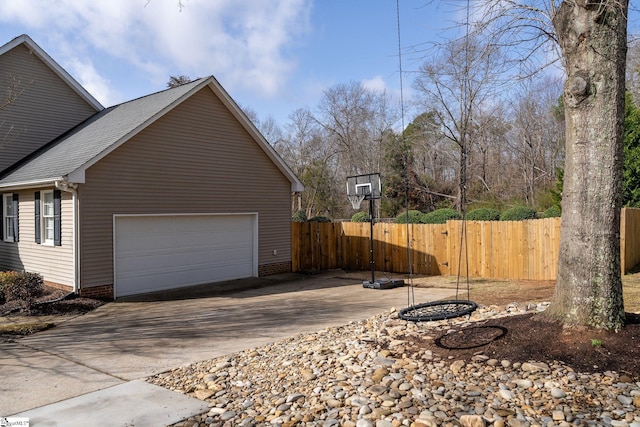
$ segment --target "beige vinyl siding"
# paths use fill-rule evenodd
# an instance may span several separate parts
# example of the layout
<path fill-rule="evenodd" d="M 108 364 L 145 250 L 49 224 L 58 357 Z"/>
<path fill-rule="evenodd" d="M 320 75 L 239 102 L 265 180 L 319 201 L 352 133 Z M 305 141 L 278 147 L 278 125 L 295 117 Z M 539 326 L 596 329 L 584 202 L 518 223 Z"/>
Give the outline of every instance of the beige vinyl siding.
<path fill-rule="evenodd" d="M 83 121 L 97 111 L 85 101 L 43 62 L 22 44 L 0 56 L 0 75 L 1 99 L 5 100 L 8 89 L 15 87 L 19 95 L 15 102 L 0 110 L 0 171 L 14 163 Z"/>
<path fill-rule="evenodd" d="M 221 213 L 258 213 L 259 225 L 259 265 L 291 261 L 290 236 L 290 183 L 207 86 L 87 170 L 86 181 L 80 188 L 82 254 L 81 255 L 82 286 L 87 287 L 113 284 L 113 214 Z"/>
<path fill-rule="evenodd" d="M 0 270 L 12 270 L 34 272 L 41 274 L 45 280 L 72 287 L 74 283 L 73 252 L 73 203 L 71 193 L 61 192 L 61 246 L 54 246 L 35 243 L 35 213 L 34 200 L 35 190 L 19 191 L 19 242 L 15 243 L 0 242 Z M 53 190 L 51 188 L 44 188 L 39 191 Z"/>

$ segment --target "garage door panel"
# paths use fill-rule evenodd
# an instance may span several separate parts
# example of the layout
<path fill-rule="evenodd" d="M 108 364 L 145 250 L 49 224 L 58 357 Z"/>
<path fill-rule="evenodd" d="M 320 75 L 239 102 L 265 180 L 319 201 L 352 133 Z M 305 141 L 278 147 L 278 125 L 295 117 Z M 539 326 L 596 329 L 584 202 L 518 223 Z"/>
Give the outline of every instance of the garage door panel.
<path fill-rule="evenodd" d="M 251 250 L 253 249 L 248 245 L 226 248 L 221 247 L 217 251 L 210 248 L 204 248 L 198 251 L 189 251 L 176 252 L 169 250 L 155 250 L 148 252 L 144 255 L 130 251 L 124 252 L 118 258 L 118 267 L 121 276 L 126 276 L 129 271 L 137 272 L 144 271 L 159 271 L 170 270 L 179 266 L 189 266 L 191 269 L 200 265 L 215 267 L 220 267 L 226 264 L 246 264 L 252 262 Z M 169 266 L 162 269 L 162 265 Z"/>
<path fill-rule="evenodd" d="M 207 279 L 212 268 L 216 269 L 216 275 L 224 277 L 232 278 L 240 271 L 244 271 L 245 277 L 250 277 L 252 272 L 251 270 L 247 268 L 246 262 L 239 262 L 235 263 L 214 263 L 198 266 L 190 265 L 187 267 L 171 267 L 148 269 L 139 269 L 120 275 L 121 284 L 130 281 L 136 281 L 136 288 L 142 282 L 157 286 L 159 285 L 158 280 L 160 278 L 171 281 L 177 281 L 177 283 L 194 283 L 195 279 L 200 283 L 204 274 Z M 149 288 L 145 284 L 144 289 Z M 210 281 L 205 278 L 205 282 Z"/>
<path fill-rule="evenodd" d="M 257 241 L 254 235 L 256 215 L 197 215 L 195 216 L 170 216 L 116 217 L 115 222 L 114 260 L 116 297 L 133 294 L 253 276 L 258 262 L 255 258 Z"/>

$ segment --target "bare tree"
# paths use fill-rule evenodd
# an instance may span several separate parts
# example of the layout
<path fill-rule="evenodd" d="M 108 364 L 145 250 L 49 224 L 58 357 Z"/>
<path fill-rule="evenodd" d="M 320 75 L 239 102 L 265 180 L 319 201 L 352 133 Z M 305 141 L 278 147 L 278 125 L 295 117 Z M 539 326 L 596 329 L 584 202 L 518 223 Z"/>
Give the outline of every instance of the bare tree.
<path fill-rule="evenodd" d="M 417 116 L 405 130 L 405 139 L 409 140 L 410 146 L 406 147 L 412 151 L 406 155 L 413 160 L 408 166 L 413 166 L 415 172 L 421 179 L 425 186 L 424 191 L 429 195 L 429 204 L 431 209 L 435 208 L 437 202 L 442 200 L 443 195 L 450 196 L 455 193 L 456 181 L 457 157 L 452 147 L 452 142 L 443 136 L 436 112 L 432 110 Z M 418 190 L 409 188 L 410 192 Z M 413 182 L 419 182 L 415 178 Z"/>
<path fill-rule="evenodd" d="M 305 192 L 299 195 L 294 210 L 303 210 L 307 217 L 334 212 L 337 205 L 337 195 L 332 194 L 332 185 L 334 171 L 333 164 L 335 153 L 330 147 L 326 145 L 326 140 L 322 136 L 322 129 L 309 109 L 298 109 L 289 115 L 289 121 L 285 129 L 285 135 L 282 143 L 276 148 L 285 161 L 289 164 L 305 186 Z"/>
<path fill-rule="evenodd" d="M 627 56 L 626 81 L 626 87 L 628 92 L 632 95 L 635 102 L 640 102 L 640 40 L 634 40 L 629 45 Z"/>
<path fill-rule="evenodd" d="M 425 106 L 431 106 L 436 114 L 436 120 L 441 129 L 442 135 L 457 146 L 458 160 L 457 179 L 458 183 L 457 206 L 458 210 L 464 209 L 466 202 L 468 156 L 472 142 L 471 133 L 476 113 L 481 107 L 497 101 L 496 88 L 504 72 L 500 49 L 473 34 L 468 34 L 461 39 L 450 41 L 440 46 L 439 52 L 421 67 L 420 72 L 415 81 L 415 86 L 422 96 Z"/>
<path fill-rule="evenodd" d="M 271 116 L 269 116 L 265 119 L 260 119 L 257 112 L 253 108 L 246 106 L 240 106 L 240 107 L 247 117 L 261 133 L 270 145 L 276 148 L 283 143 L 283 132 L 275 119 Z"/>
<path fill-rule="evenodd" d="M 355 82 L 345 84 L 339 84 L 324 91 L 323 96 L 318 107 L 317 121 L 325 131 L 332 147 L 334 147 L 338 155 L 339 166 L 343 169 L 343 176 L 380 171 L 382 156 L 382 145 L 393 124 L 397 119 L 397 115 L 391 106 L 388 95 L 370 90 Z"/>
<path fill-rule="evenodd" d="M 468 174 L 469 198 L 481 201 L 489 201 L 498 206 L 514 199 L 512 165 L 510 154 L 507 149 L 508 133 L 510 126 L 509 119 L 503 103 L 491 105 L 490 109 L 479 108 L 475 115 L 475 119 L 470 132 L 470 136 L 474 143 L 470 146 Z"/>
<path fill-rule="evenodd" d="M 283 132 L 277 122 L 272 116 L 268 116 L 266 119 L 262 120 L 257 123 L 258 128 L 267 141 L 275 148 L 284 143 L 284 137 Z"/>
<path fill-rule="evenodd" d="M 172 75 L 167 83 L 167 87 L 170 88 L 174 88 L 190 82 L 194 80 L 189 77 L 189 76 L 184 75 L 174 76 Z"/>
<path fill-rule="evenodd" d="M 522 185 L 517 186 L 521 191 L 521 195 L 528 204 L 534 206 L 536 202 L 536 195 L 539 188 L 548 189 L 555 181 L 555 170 L 563 164 L 564 123 L 560 123 L 553 115 L 553 109 L 561 93 L 561 87 L 555 79 L 548 77 L 534 81 L 530 80 L 523 81 L 520 89 L 515 92 L 512 107 L 514 114 L 509 141 L 509 145 L 514 152 Z"/>
<path fill-rule="evenodd" d="M 317 108 L 316 121 L 322 130 L 323 149 L 330 159 L 329 165 L 333 168 L 331 186 L 335 189 L 334 198 L 334 215 L 349 215 L 349 210 L 344 188 L 347 176 L 367 173 L 380 172 L 384 166 L 383 161 L 385 144 L 392 136 L 392 126 L 397 121 L 398 115 L 386 92 L 380 92 L 367 89 L 359 83 L 352 82 L 344 84 L 339 84 L 325 90 Z"/>

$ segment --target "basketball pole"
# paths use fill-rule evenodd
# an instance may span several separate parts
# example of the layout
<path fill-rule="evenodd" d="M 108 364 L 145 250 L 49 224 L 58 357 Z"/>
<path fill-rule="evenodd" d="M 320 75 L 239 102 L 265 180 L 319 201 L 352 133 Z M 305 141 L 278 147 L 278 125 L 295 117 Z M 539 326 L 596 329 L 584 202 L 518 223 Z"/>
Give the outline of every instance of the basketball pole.
<path fill-rule="evenodd" d="M 374 200 L 382 198 L 380 178 L 380 173 L 369 173 L 371 174 L 356 175 L 347 177 L 347 197 L 351 204 L 353 209 L 361 209 L 361 201 L 368 200 L 369 202 L 370 243 L 369 247 L 370 255 L 371 280 L 362 282 L 364 288 L 377 289 L 388 289 L 396 287 L 404 286 L 404 280 L 400 279 L 386 279 L 376 280 L 375 275 L 374 231 L 375 217 Z"/>
<path fill-rule="evenodd" d="M 374 242 L 374 221 L 375 223 L 374 214 L 374 197 L 368 197 L 369 201 L 370 244 L 370 256 L 371 278 L 371 282 L 363 281 L 363 288 L 378 289 L 389 289 L 404 286 L 404 280 L 400 279 L 381 279 L 376 281 L 375 276 L 375 265 Z"/>
<path fill-rule="evenodd" d="M 375 269 L 374 246 L 374 215 L 373 198 L 369 198 L 369 205 L 370 239 L 370 256 L 371 278 L 371 283 L 374 284 L 375 282 Z"/>

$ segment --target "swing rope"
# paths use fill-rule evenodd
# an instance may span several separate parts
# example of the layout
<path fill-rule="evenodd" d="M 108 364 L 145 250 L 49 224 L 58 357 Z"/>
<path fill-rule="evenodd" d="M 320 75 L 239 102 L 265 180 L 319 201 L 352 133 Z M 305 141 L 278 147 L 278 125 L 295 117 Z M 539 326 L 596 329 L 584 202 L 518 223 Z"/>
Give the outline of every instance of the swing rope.
<path fill-rule="evenodd" d="M 405 320 L 415 322 L 440 320 L 462 316 L 472 313 L 477 307 L 476 303 L 470 301 L 470 295 L 468 245 L 466 222 L 466 141 L 461 151 L 463 168 L 461 172 L 460 199 L 460 206 L 463 218 L 461 222 L 460 245 L 455 300 L 439 301 L 415 305 L 415 298 L 411 242 L 412 234 L 409 219 L 409 191 L 408 148 L 405 142 L 405 122 L 401 36 L 401 29 L 399 0 L 396 0 L 398 51 L 399 74 L 400 88 L 401 128 L 401 141 L 402 145 L 406 219 L 406 241 L 409 278 L 409 283 L 407 297 L 407 308 L 400 310 L 399 317 Z M 463 246 L 464 244 L 467 292 L 467 300 L 459 300 L 459 293 L 462 262 Z M 468 43 L 469 25 L 469 0 L 467 0 L 467 15 L 465 44 Z M 467 63 L 468 67 L 468 45 L 467 48 Z M 465 90 L 468 83 L 465 79 Z"/>
<path fill-rule="evenodd" d="M 407 298 L 407 305 L 411 306 L 415 304 L 414 286 L 413 279 L 413 269 L 411 245 L 411 232 L 409 222 L 409 211 L 408 188 L 409 184 L 408 173 L 408 149 L 405 143 L 405 117 L 404 102 L 403 79 L 402 51 L 401 42 L 401 32 L 400 9 L 399 0 L 396 0 L 397 26 L 398 54 L 400 94 L 401 127 L 402 160 L 403 164 L 405 201 L 405 209 L 406 219 L 405 223 L 406 231 L 406 242 L 409 277 L 409 282 Z"/>

